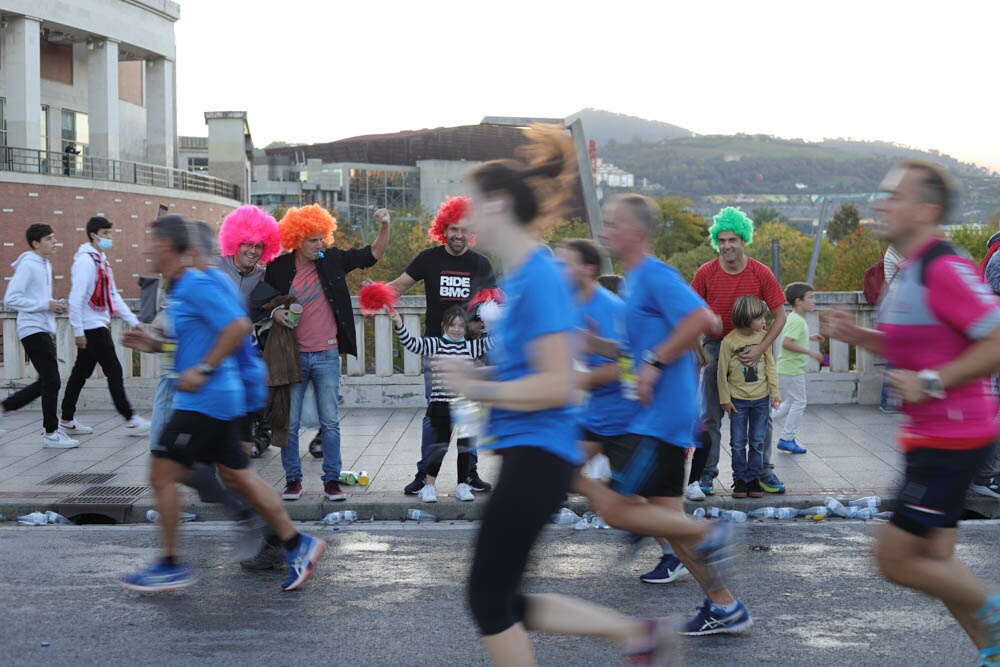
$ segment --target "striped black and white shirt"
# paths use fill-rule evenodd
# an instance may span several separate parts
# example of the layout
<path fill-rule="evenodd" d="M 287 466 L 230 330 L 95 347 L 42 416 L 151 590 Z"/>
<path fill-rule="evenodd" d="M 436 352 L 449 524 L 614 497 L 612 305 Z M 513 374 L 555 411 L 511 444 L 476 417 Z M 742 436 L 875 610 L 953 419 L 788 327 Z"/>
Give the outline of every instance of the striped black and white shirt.
<path fill-rule="evenodd" d="M 394 327 L 401 344 L 410 352 L 426 357 L 452 357 L 473 360 L 481 358 L 491 349 L 493 342 L 491 338 L 485 334 L 479 340 L 472 340 L 464 339 L 458 342 L 453 342 L 441 337 L 414 337 L 404 325 Z M 432 371 L 432 376 L 430 402 L 439 402 L 450 403 L 457 395 L 446 390 L 438 373 Z"/>

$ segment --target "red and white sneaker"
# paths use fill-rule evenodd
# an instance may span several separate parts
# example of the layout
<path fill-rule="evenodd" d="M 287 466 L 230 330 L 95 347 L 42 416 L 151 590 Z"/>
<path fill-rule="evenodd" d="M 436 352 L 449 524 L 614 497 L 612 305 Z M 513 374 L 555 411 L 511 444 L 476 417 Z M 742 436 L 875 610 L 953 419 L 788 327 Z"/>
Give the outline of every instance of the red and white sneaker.
<path fill-rule="evenodd" d="M 75 419 L 68 422 L 61 420 L 60 419 L 58 429 L 71 436 L 78 435 L 92 434 L 95 430 L 93 428 L 82 424 Z"/>
<path fill-rule="evenodd" d="M 297 500 L 301 497 L 302 489 L 302 484 L 301 480 L 286 480 L 286 485 L 281 496 L 283 500 Z"/>

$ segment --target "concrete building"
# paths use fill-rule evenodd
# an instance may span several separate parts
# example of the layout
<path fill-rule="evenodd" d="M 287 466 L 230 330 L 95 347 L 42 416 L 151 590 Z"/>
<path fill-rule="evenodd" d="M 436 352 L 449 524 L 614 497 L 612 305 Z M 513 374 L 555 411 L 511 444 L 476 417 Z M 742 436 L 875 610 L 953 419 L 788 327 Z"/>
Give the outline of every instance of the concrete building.
<path fill-rule="evenodd" d="M 177 169 L 174 24 L 181 17 L 178 3 L 167 0 L 0 0 L 0 229 L 4 240 L 0 252 L 0 275 L 9 281 L 9 264 L 25 249 L 24 230 L 30 223 L 50 223 L 63 247 L 53 258 L 55 293 L 64 297 L 69 290 L 69 270 L 74 249 L 87 240 L 82 228 L 92 215 L 104 215 L 114 224 L 115 247 L 111 254 L 119 286 L 126 297 L 139 296 L 134 278 L 149 270 L 142 249 L 148 222 L 155 218 L 160 204 L 175 212 L 216 224 L 246 196 L 249 177 L 246 154 L 246 115 L 226 115 L 208 122 L 219 122 L 219 159 L 225 179 Z"/>

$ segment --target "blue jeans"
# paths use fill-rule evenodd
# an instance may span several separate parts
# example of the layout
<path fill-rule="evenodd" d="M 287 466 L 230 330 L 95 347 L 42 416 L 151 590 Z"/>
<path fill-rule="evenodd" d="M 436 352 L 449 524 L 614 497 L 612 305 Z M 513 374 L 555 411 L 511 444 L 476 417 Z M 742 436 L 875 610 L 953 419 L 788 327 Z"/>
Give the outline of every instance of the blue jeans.
<path fill-rule="evenodd" d="M 763 445 L 769 419 L 770 399 L 766 397 L 758 400 L 748 400 L 732 399 L 736 412 L 730 415 L 733 481 L 740 480 L 747 482 L 760 478 L 763 474 Z"/>
<path fill-rule="evenodd" d="M 422 423 L 421 450 L 421 459 L 417 462 L 418 473 L 425 474 L 433 452 L 436 439 L 436 431 L 431 423 L 431 419 L 425 414 Z M 475 439 L 469 439 L 470 445 L 469 451 L 470 457 L 470 464 L 469 468 L 470 474 L 477 470 L 478 454 L 475 445 Z M 425 399 L 429 400 L 431 392 L 431 372 L 429 363 L 425 363 L 424 368 Z"/>
<path fill-rule="evenodd" d="M 323 469 L 322 481 L 338 480 L 342 468 L 338 401 L 341 370 L 341 363 L 338 349 L 334 349 L 318 352 L 300 352 L 299 357 L 302 371 L 301 382 L 290 385 L 289 435 L 286 447 L 281 450 L 281 460 L 287 480 L 302 480 L 302 472 L 299 448 L 299 429 L 304 394 L 308 383 L 312 383 L 317 403 L 317 409 L 322 433 Z"/>

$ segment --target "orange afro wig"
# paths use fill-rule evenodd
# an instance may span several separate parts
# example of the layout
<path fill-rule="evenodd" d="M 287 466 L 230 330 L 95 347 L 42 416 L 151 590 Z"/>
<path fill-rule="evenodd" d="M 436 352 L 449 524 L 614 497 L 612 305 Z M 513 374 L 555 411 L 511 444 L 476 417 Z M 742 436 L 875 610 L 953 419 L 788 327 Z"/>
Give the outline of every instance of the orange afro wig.
<path fill-rule="evenodd" d="M 281 247 L 277 222 L 271 215 L 252 205 L 243 205 L 226 216 L 219 232 L 219 243 L 222 256 L 234 256 L 242 243 L 263 243 L 263 249 L 259 263 L 267 264 L 280 253 Z"/>
<path fill-rule="evenodd" d="M 457 223 L 467 215 L 469 203 L 469 199 L 463 196 L 458 197 L 446 197 L 446 200 L 441 204 L 428 233 L 429 238 L 438 242 L 444 244 L 446 240 L 445 234 L 448 227 Z"/>
<path fill-rule="evenodd" d="M 334 240 L 333 234 L 337 227 L 336 220 L 326 209 L 317 204 L 312 204 L 298 208 L 290 208 L 278 224 L 280 236 L 281 246 L 288 251 L 295 251 L 300 249 L 304 240 L 314 236 L 322 236 L 325 245 L 331 245 Z"/>

